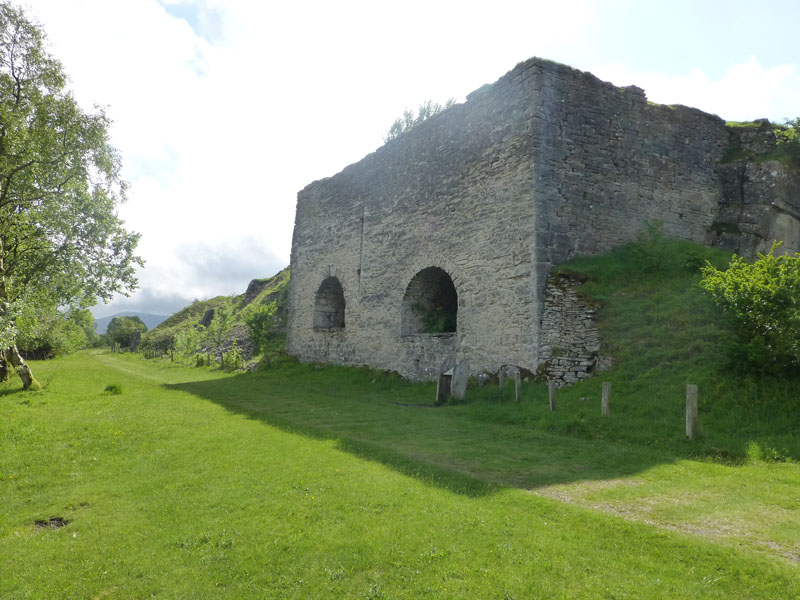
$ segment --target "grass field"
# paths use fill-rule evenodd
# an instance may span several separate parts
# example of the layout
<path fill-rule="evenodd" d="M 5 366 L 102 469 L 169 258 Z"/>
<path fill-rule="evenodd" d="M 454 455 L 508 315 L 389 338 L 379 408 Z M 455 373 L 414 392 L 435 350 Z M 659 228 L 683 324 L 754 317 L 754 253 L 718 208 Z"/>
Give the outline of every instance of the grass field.
<path fill-rule="evenodd" d="M 475 418 L 482 404 L 491 402 L 507 414 L 524 407 L 489 394 L 471 404 L 429 408 L 434 389 L 363 369 L 284 365 L 264 372 L 235 375 L 141 360 L 138 356 L 84 352 L 68 358 L 34 365 L 47 389 L 27 394 L 11 384 L 0 395 L 0 597 L 5 598 L 649 598 L 791 598 L 800 596 L 797 560 L 799 471 L 796 462 L 745 461 L 738 464 L 683 458 L 664 448 L 554 434 L 523 424 L 498 424 Z M 56 516 L 69 521 L 61 528 L 34 525 Z M 526 405 L 535 403 L 537 390 L 526 386 Z M 114 383 L 123 394 L 104 393 Z"/>
<path fill-rule="evenodd" d="M 433 407 L 434 385 L 409 383 L 392 374 L 366 369 L 297 364 L 274 353 L 271 369 L 237 375 L 98 350 L 33 365 L 44 391 L 23 393 L 16 382 L 0 386 L 0 598 L 776 598 L 800 598 L 800 380 L 742 373 L 730 367 L 724 352 L 731 333 L 696 285 L 704 260 L 725 264 L 726 254 L 652 234 L 635 245 L 560 267 L 586 275 L 583 293 L 599 304 L 598 321 L 606 348 L 618 361 L 611 371 L 558 392 L 558 411 L 549 412 L 546 386 L 525 381 L 522 403 L 512 402 L 513 391 L 492 386 L 470 389 L 465 403 Z M 687 441 L 682 427 L 685 384 L 700 385 L 700 439 Z M 611 418 L 600 416 L 600 385 L 606 379 L 613 385 Z"/>

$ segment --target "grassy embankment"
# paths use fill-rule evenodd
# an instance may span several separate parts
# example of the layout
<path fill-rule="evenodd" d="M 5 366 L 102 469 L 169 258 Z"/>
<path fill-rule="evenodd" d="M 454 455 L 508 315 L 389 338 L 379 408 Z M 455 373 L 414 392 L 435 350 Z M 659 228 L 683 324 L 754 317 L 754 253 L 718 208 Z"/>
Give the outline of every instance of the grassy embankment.
<path fill-rule="evenodd" d="M 558 412 L 549 414 L 544 386 L 525 384 L 523 404 L 512 403 L 510 390 L 473 390 L 466 404 L 431 409 L 433 386 L 412 384 L 375 371 L 285 363 L 259 373 L 233 375 L 123 355 L 87 354 L 35 365 L 46 390 L 22 394 L 14 384 L 2 389 L 0 409 L 0 597 L 194 597 L 518 598 L 541 597 L 651 597 L 788 598 L 800 596 L 800 502 L 797 457 L 797 394 L 789 381 L 746 378 L 727 371 L 719 350 L 726 333 L 693 284 L 695 268 L 711 250 L 670 242 L 656 242 L 569 267 L 591 273 L 584 290 L 602 302 L 601 325 L 619 364 L 602 378 L 614 382 L 611 420 L 599 417 L 599 378 L 560 392 Z M 700 384 L 702 440 L 690 442 L 682 438 L 682 393 L 686 381 Z M 60 529 L 37 528 L 33 522 L 59 515 L 70 522 Z M 109 383 L 123 387 L 121 396 L 102 392 Z"/>

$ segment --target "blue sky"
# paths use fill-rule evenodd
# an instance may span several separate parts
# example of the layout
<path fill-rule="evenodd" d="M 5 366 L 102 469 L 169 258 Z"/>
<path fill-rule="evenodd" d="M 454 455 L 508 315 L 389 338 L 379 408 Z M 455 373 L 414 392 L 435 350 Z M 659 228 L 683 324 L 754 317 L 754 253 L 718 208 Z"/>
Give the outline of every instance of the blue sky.
<path fill-rule="evenodd" d="M 779 121 L 800 115 L 800 36 L 793 35 L 800 20 L 800 2 L 778 0 L 757 2 L 682 0 L 668 2 L 563 0 L 559 2 L 352 1 L 152 0 L 31 0 L 26 5 L 47 31 L 53 53 L 64 63 L 77 99 L 86 106 L 105 105 L 114 121 L 112 141 L 122 153 L 130 200 L 119 210 L 131 230 L 142 232 L 141 253 L 146 260 L 138 293 L 95 308 L 96 317 L 131 310 L 169 314 L 197 298 L 243 292 L 249 280 L 273 274 L 288 263 L 297 192 L 313 180 L 332 175 L 381 145 L 383 133 L 401 112 L 428 99 L 461 101 L 473 90 L 497 79 L 519 62 L 535 55 L 565 63 L 617 84 L 642 86 L 651 101 L 694 106 L 734 121 L 766 117 Z"/>

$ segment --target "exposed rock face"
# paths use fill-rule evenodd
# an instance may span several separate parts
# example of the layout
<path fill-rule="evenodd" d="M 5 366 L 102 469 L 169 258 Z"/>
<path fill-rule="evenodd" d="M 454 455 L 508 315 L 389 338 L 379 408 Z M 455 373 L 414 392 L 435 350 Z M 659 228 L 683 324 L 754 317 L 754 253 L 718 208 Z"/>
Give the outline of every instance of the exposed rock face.
<path fill-rule="evenodd" d="M 208 328 L 212 321 L 216 312 L 214 308 L 207 309 L 199 323 L 202 327 Z"/>
<path fill-rule="evenodd" d="M 264 289 L 272 283 L 272 279 L 268 278 L 269 279 L 254 279 L 250 281 L 244 295 L 244 300 L 243 304 L 248 304 L 254 300 Z"/>
<path fill-rule="evenodd" d="M 444 358 L 468 359 L 472 372 L 497 372 L 502 365 L 515 365 L 533 371 L 552 354 L 540 356 L 550 322 L 543 320 L 547 279 L 551 266 L 581 255 L 595 254 L 632 240 L 652 221 L 661 221 L 665 234 L 704 243 L 712 241 L 712 226 L 722 201 L 721 162 L 731 138 L 723 120 L 692 108 L 649 105 L 641 88 L 618 88 L 586 73 L 537 58 L 520 64 L 494 84 L 481 87 L 462 103 L 434 116 L 334 176 L 311 184 L 299 193 L 292 250 L 287 350 L 306 361 L 372 365 L 415 379 L 435 379 Z M 439 312 L 456 323 L 454 329 L 427 330 L 419 325 Z M 335 327 L 324 327 L 314 316 L 332 305 L 343 312 Z M 776 220 L 776 228 L 790 229 L 793 223 Z"/>
<path fill-rule="evenodd" d="M 776 239 L 784 242 L 778 253 L 792 253 L 800 251 L 800 177 L 797 170 L 777 160 L 767 160 L 778 149 L 773 125 L 762 119 L 760 126 L 752 128 L 730 127 L 731 151 L 739 156 L 739 160 L 720 166 L 720 180 L 722 192 L 718 213 L 712 226 L 712 244 L 745 256 L 768 252 Z"/>

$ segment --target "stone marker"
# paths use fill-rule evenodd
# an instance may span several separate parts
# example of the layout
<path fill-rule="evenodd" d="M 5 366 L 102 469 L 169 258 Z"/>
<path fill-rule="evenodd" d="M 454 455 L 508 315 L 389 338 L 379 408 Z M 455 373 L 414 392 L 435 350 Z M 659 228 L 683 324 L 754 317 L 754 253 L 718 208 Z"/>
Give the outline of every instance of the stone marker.
<path fill-rule="evenodd" d="M 697 385 L 691 384 L 687 384 L 686 389 L 686 437 L 691 440 L 695 439 L 697 431 L 698 413 L 698 389 Z"/>
<path fill-rule="evenodd" d="M 451 394 L 453 398 L 459 401 L 463 400 L 465 395 L 469 376 L 469 363 L 468 359 L 462 359 L 455 367 L 452 372 L 451 389 Z"/>
<path fill-rule="evenodd" d="M 521 402 L 521 375 L 519 369 L 516 369 L 514 373 L 515 391 L 515 396 L 516 402 Z"/>
<path fill-rule="evenodd" d="M 498 373 L 499 387 L 501 391 L 503 390 L 505 382 L 505 367 L 502 367 L 499 371 Z"/>
<path fill-rule="evenodd" d="M 451 390 L 454 365 L 454 360 L 449 357 L 445 359 L 440 367 L 438 376 L 436 398 L 435 404 L 438 405 L 444 404 L 449 398 L 451 394 Z"/>
<path fill-rule="evenodd" d="M 603 382 L 602 387 L 601 414 L 604 417 L 610 417 L 610 408 L 611 386 L 611 382 Z"/>
<path fill-rule="evenodd" d="M 549 380 L 548 384 L 549 390 L 549 395 L 550 411 L 555 411 L 557 407 L 556 404 L 556 384 L 555 380 Z"/>

